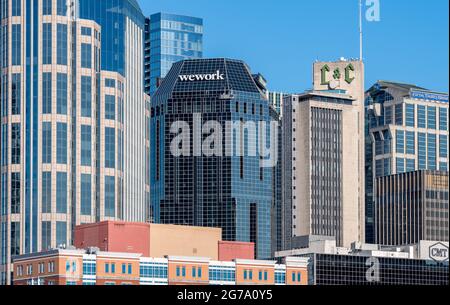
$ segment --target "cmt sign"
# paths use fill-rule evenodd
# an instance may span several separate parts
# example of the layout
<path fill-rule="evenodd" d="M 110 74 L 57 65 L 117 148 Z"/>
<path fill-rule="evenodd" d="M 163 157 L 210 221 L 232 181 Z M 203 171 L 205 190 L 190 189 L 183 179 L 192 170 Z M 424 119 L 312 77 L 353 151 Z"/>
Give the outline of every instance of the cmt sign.
<path fill-rule="evenodd" d="M 449 248 L 445 245 L 442 243 L 437 243 L 429 247 L 429 257 L 434 260 L 438 262 L 440 262 L 447 261 L 449 258 Z"/>

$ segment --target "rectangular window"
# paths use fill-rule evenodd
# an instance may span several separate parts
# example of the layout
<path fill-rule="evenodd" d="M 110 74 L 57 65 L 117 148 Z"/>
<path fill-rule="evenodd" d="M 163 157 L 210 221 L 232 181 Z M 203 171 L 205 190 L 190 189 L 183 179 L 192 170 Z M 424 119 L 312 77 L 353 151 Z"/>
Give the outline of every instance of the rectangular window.
<path fill-rule="evenodd" d="M 51 247 L 51 221 L 42 221 L 41 235 L 42 245 L 42 251 L 45 251 L 50 249 Z"/>
<path fill-rule="evenodd" d="M 89 125 L 81 125 L 81 165 L 84 166 L 91 166 L 91 151 L 92 147 L 91 138 L 91 126 Z"/>
<path fill-rule="evenodd" d="M 21 25 L 19 24 L 13 24 L 11 28 L 12 28 L 11 32 L 12 50 L 11 52 L 12 56 L 12 65 L 21 65 L 21 49 L 22 45 L 21 40 Z"/>
<path fill-rule="evenodd" d="M 11 255 L 19 255 L 20 253 L 20 222 L 11 222 L 11 230 L 10 234 L 11 238 Z"/>
<path fill-rule="evenodd" d="M 405 172 L 405 160 L 402 158 L 396 158 L 396 172 L 397 174 Z"/>
<path fill-rule="evenodd" d="M 51 114 L 52 112 L 52 76 L 51 72 L 47 72 L 42 74 L 42 113 L 45 114 Z"/>
<path fill-rule="evenodd" d="M 105 119 L 115 120 L 115 105 L 116 103 L 115 96 L 111 95 L 105 95 Z"/>
<path fill-rule="evenodd" d="M 66 16 L 67 12 L 67 5 L 66 1 L 68 0 L 57 0 L 57 15 L 62 16 Z"/>
<path fill-rule="evenodd" d="M 109 273 L 109 263 L 105 263 L 105 273 Z"/>
<path fill-rule="evenodd" d="M 413 104 L 406 104 L 406 126 L 411 127 L 415 127 L 415 105 Z"/>
<path fill-rule="evenodd" d="M 114 79 L 106 78 L 105 81 L 105 87 L 114 88 L 115 88 L 115 81 Z"/>
<path fill-rule="evenodd" d="M 42 125 L 42 163 L 50 164 L 52 161 L 52 154 L 51 156 L 52 148 L 52 129 L 51 122 L 43 122 Z"/>
<path fill-rule="evenodd" d="M 82 117 L 91 117 L 92 113 L 92 78 L 88 76 L 82 76 L 81 79 L 81 113 Z"/>
<path fill-rule="evenodd" d="M 15 73 L 13 75 L 12 73 L 11 92 L 11 111 L 12 115 L 19 115 L 21 111 L 21 74 Z"/>
<path fill-rule="evenodd" d="M 406 172 L 416 171 L 415 170 L 415 159 L 406 159 Z"/>
<path fill-rule="evenodd" d="M 111 273 L 114 274 L 115 272 L 115 263 L 111 263 Z"/>
<path fill-rule="evenodd" d="M 12 16 L 21 16 L 21 0 L 12 0 L 12 6 L 11 4 L 12 10 Z"/>
<path fill-rule="evenodd" d="M 426 169 L 432 170 L 436 170 L 437 166 L 436 153 L 437 144 L 436 146 L 436 135 L 434 134 L 428 134 L 428 141 L 427 139 L 428 147 L 427 153 L 428 155 L 428 168 Z"/>
<path fill-rule="evenodd" d="M 15 123 L 11 124 L 11 163 L 14 164 L 20 164 L 21 154 L 21 132 L 20 123 Z"/>
<path fill-rule="evenodd" d="M 385 120 L 385 124 L 388 125 L 393 123 L 393 117 L 392 110 L 392 106 L 385 106 L 385 114 L 384 116 Z"/>
<path fill-rule="evenodd" d="M 447 158 L 448 156 L 448 137 L 445 135 L 440 135 L 439 138 L 439 154 L 440 158 Z"/>
<path fill-rule="evenodd" d="M 65 172 L 57 172 L 57 186 L 56 193 L 57 191 L 56 198 L 56 212 L 59 213 L 67 213 L 67 173 Z"/>
<path fill-rule="evenodd" d="M 89 70 L 92 66 L 92 48 L 91 44 L 82 43 L 81 46 L 81 67 L 84 68 L 89 68 Z"/>
<path fill-rule="evenodd" d="M 42 14 L 45 15 L 51 15 L 52 13 L 52 0 L 43 0 L 42 9 Z"/>
<path fill-rule="evenodd" d="M 428 129 L 436 129 L 436 107 L 427 106 L 427 116 L 428 114 L 427 125 Z"/>
<path fill-rule="evenodd" d="M 63 245 L 67 245 L 67 226 L 66 222 L 58 221 L 56 223 L 56 245 L 59 246 Z"/>
<path fill-rule="evenodd" d="M 440 130 L 447 131 L 448 129 L 448 109 L 446 108 L 439 108 L 439 128 Z"/>
<path fill-rule="evenodd" d="M 91 175 L 89 174 L 81 174 L 81 214 L 86 216 L 91 215 L 91 188 L 92 190 L 91 181 Z"/>
<path fill-rule="evenodd" d="M 63 73 L 57 73 L 57 114 L 63 114 L 63 115 L 67 114 L 67 74 Z"/>
<path fill-rule="evenodd" d="M 132 265 L 130 264 L 128 264 L 128 274 L 132 274 Z"/>
<path fill-rule="evenodd" d="M 105 191 L 104 189 L 105 195 L 104 194 L 105 201 L 105 216 L 108 217 L 115 217 L 115 177 L 113 176 L 105 176 Z"/>
<path fill-rule="evenodd" d="M 402 130 L 397 130 L 396 133 L 396 152 L 398 153 L 402 153 L 402 155 L 405 151 L 405 132 Z"/>
<path fill-rule="evenodd" d="M 21 212 L 20 209 L 21 208 L 20 201 L 20 187 L 21 183 L 20 178 L 20 172 L 12 172 L 11 175 L 11 213 L 14 214 L 18 214 Z"/>
<path fill-rule="evenodd" d="M 439 165 L 439 170 L 442 171 L 448 171 L 448 163 L 446 162 L 440 162 Z"/>
<path fill-rule="evenodd" d="M 421 128 L 426 128 L 426 107 L 422 105 L 418 105 L 417 107 L 418 115 L 418 127 Z"/>
<path fill-rule="evenodd" d="M 91 36 L 91 28 L 85 27 L 81 27 L 81 35 L 86 36 Z"/>
<path fill-rule="evenodd" d="M 418 163 L 419 170 L 423 170 L 427 168 L 427 153 L 426 138 L 426 134 L 424 133 L 418 133 L 418 157 L 419 165 Z"/>
<path fill-rule="evenodd" d="M 67 164 L 67 124 L 58 122 L 57 125 L 57 163 L 60 164 Z"/>
<path fill-rule="evenodd" d="M 176 276 L 179 277 L 180 275 L 180 268 L 178 265 L 176 268 Z"/>
<path fill-rule="evenodd" d="M 406 154 L 415 154 L 415 134 L 414 132 L 406 131 Z"/>
<path fill-rule="evenodd" d="M 403 125 L 403 104 L 399 104 L 395 105 L 395 121 L 396 125 Z"/>
<path fill-rule="evenodd" d="M 68 46 L 67 37 L 68 34 L 67 29 L 67 25 L 65 24 L 57 24 L 57 64 L 60 65 L 67 65 Z"/>
<path fill-rule="evenodd" d="M 42 62 L 44 65 L 47 64 L 52 64 L 52 23 L 44 23 L 42 26 Z"/>
<path fill-rule="evenodd" d="M 115 168 L 115 130 L 114 128 L 106 127 L 105 130 L 105 167 L 108 168 Z"/>
<path fill-rule="evenodd" d="M 51 191 L 52 189 L 51 172 L 43 172 L 42 175 L 42 213 L 51 213 L 51 200 L 52 196 Z"/>

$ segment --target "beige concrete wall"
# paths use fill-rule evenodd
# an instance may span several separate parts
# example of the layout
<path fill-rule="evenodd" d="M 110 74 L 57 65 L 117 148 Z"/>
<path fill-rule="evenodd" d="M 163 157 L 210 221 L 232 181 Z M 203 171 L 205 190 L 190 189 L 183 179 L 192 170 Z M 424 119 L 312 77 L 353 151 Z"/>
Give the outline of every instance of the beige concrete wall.
<path fill-rule="evenodd" d="M 222 231 L 220 228 L 214 228 L 198 227 L 152 224 L 150 226 L 150 257 L 163 257 L 167 255 L 176 256 L 183 256 L 206 257 L 210 258 L 214 260 L 218 260 L 218 243 L 221 239 Z"/>

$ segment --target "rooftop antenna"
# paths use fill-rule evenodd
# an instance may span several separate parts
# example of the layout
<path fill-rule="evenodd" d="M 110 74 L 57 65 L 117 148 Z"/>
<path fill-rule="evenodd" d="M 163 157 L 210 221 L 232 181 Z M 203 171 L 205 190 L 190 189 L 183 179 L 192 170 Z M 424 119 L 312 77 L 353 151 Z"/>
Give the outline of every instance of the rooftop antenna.
<path fill-rule="evenodd" d="M 359 23 L 360 41 L 360 60 L 362 63 L 363 59 L 363 24 L 362 26 L 363 20 L 363 15 L 362 17 L 363 11 L 363 7 L 362 0 L 359 0 Z"/>

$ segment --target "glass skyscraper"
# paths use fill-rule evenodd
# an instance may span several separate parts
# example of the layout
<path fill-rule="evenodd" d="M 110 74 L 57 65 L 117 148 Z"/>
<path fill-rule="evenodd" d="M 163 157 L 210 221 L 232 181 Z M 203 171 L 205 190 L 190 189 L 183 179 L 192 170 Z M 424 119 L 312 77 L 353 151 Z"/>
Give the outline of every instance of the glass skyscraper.
<path fill-rule="evenodd" d="M 73 227 L 79 224 L 111 219 L 145 220 L 145 202 L 149 188 L 145 183 L 144 164 L 148 155 L 146 120 L 146 105 L 149 101 L 143 90 L 143 34 L 144 18 L 135 0 L 107 0 L 103 1 L 77 0 L 68 1 L 64 0 L 1 0 L 0 5 L 0 67 L 0 90 L 1 108 L 0 157 L 1 161 L 0 190 L 0 284 L 10 282 L 11 256 L 34 252 L 71 244 Z"/>
<path fill-rule="evenodd" d="M 224 240 L 255 242 L 256 248 L 255 252 L 258 258 L 270 258 L 272 253 L 271 234 L 272 206 L 276 200 L 273 173 L 274 167 L 260 167 L 261 157 L 248 154 L 216 154 L 209 156 L 204 154 L 205 145 L 200 153 L 196 154 L 197 141 L 203 142 L 207 137 L 194 139 L 198 124 L 217 122 L 225 129 L 227 122 L 237 122 L 238 129 L 234 130 L 232 138 L 220 137 L 225 145 L 240 139 L 248 152 L 249 144 L 263 145 L 256 133 L 249 132 L 245 126 L 249 123 L 265 122 L 268 129 L 271 120 L 277 120 L 277 114 L 269 105 L 264 93 L 258 85 L 245 63 L 236 60 L 224 59 L 199 59 L 176 62 L 153 97 L 151 112 L 151 159 L 152 215 L 155 222 L 159 223 L 180 224 L 213 227 L 221 227 Z M 185 154 L 175 156 L 171 148 L 177 136 L 177 126 L 189 126 L 192 130 L 185 134 L 186 140 L 193 139 L 196 144 L 190 145 Z M 262 126 L 259 134 L 269 134 L 267 130 Z"/>
<path fill-rule="evenodd" d="M 197 59 L 203 57 L 203 20 L 199 18 L 194 17 L 162 13 L 158 13 L 152 15 L 146 19 L 146 41 L 145 92 L 150 95 L 154 94 L 162 78 L 166 76 L 170 69 L 173 63 L 186 59 Z"/>

